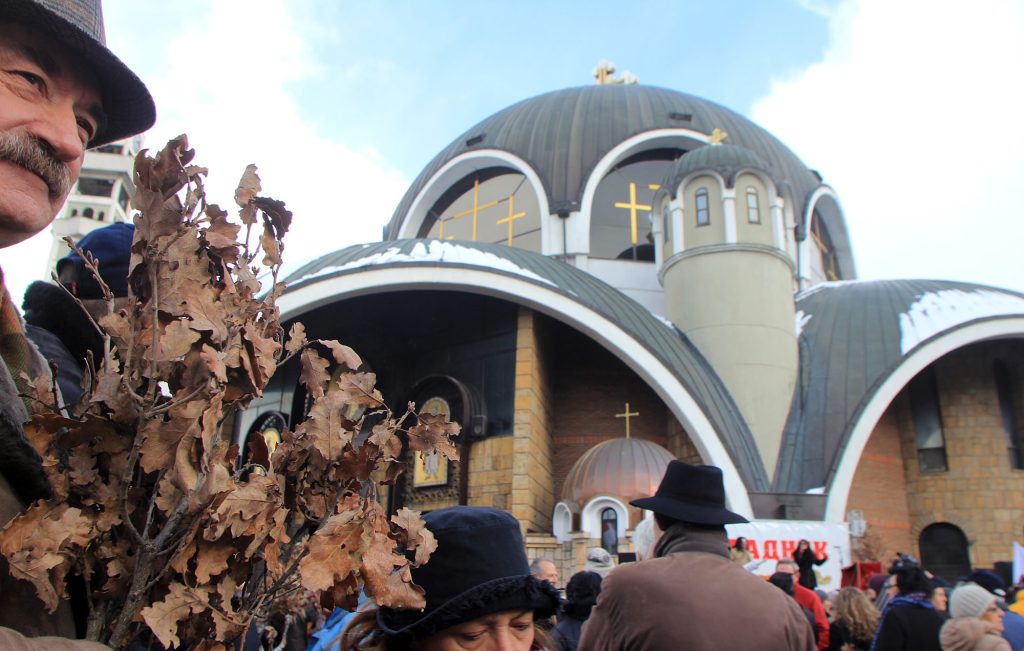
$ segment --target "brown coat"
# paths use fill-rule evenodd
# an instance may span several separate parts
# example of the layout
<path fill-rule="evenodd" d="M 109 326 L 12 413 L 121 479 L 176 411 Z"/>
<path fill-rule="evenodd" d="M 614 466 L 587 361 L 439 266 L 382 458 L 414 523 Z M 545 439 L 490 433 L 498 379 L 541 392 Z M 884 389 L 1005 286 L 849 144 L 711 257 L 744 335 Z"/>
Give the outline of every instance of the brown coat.
<path fill-rule="evenodd" d="M 801 609 L 791 597 L 729 560 L 725 531 L 687 529 L 684 523 L 675 523 L 660 539 L 655 551 L 657 558 L 617 568 L 604 580 L 598 602 L 584 626 L 579 651 L 647 650 L 652 651 L 720 651 L 727 649 L 750 651 L 815 651 L 815 635 Z"/>
<path fill-rule="evenodd" d="M 940 643 L 943 651 L 1011 651 L 1011 646 L 996 630 L 992 625 L 978 618 L 970 617 L 961 617 L 949 620 L 943 625 L 940 634 Z"/>

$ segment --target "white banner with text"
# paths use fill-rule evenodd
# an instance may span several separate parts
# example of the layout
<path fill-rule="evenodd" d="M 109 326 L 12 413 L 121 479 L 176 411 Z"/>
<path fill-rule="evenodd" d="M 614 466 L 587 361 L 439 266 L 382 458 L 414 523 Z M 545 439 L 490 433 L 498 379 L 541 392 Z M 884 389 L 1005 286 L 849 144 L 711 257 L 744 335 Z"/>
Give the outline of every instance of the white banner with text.
<path fill-rule="evenodd" d="M 776 562 L 782 558 L 791 558 L 800 540 L 807 538 L 819 559 L 827 558 L 822 564 L 814 566 L 818 585 L 822 589 L 829 592 L 841 588 L 842 568 L 853 562 L 847 525 L 808 521 L 774 520 L 759 520 L 744 524 L 726 524 L 730 547 L 734 546 L 736 537 L 747 538 L 747 547 L 756 565 L 749 568 L 755 574 L 768 577 L 776 571 Z"/>

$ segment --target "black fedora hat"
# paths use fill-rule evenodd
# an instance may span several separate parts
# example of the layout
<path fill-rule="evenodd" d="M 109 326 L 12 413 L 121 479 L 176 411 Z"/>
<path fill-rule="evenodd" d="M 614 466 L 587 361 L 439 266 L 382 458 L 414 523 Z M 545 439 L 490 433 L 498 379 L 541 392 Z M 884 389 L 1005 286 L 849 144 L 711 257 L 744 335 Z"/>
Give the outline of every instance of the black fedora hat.
<path fill-rule="evenodd" d="M 692 465 L 673 459 L 669 464 L 655 495 L 651 497 L 633 500 L 629 504 L 678 520 L 697 524 L 718 525 L 749 522 L 746 518 L 725 508 L 725 497 L 722 470 L 716 466 Z"/>
<path fill-rule="evenodd" d="M 140 79 L 106 47 L 101 5 L 99 0 L 1 0 L 0 5 L 0 20 L 19 23 L 49 35 L 57 42 L 79 55 L 94 73 L 99 81 L 103 109 L 107 119 L 89 143 L 91 148 L 140 133 L 150 128 L 156 120 L 155 106 L 149 91 Z"/>
<path fill-rule="evenodd" d="M 426 605 L 423 610 L 403 610 L 381 607 L 377 616 L 379 628 L 391 636 L 406 634 L 423 637 L 488 614 L 509 610 L 533 610 L 539 619 L 554 615 L 559 602 L 557 590 L 550 583 L 531 576 L 518 521 L 506 512 L 486 507 L 457 506 L 437 510 L 423 516 L 428 528 L 435 536 L 439 546 L 425 565 L 412 569 L 412 580 L 425 590 Z"/>

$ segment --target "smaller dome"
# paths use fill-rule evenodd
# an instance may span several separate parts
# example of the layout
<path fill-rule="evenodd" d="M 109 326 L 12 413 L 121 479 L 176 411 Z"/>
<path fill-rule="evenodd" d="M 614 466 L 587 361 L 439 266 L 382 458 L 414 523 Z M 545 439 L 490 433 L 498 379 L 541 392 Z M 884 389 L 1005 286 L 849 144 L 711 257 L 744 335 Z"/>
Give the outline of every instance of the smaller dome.
<path fill-rule="evenodd" d="M 691 151 L 680 157 L 662 185 L 674 195 L 679 183 L 690 174 L 700 171 L 714 171 L 725 179 L 727 184 L 732 185 L 735 174 L 744 169 L 755 169 L 770 175 L 768 165 L 754 152 L 746 148 L 734 145 L 720 144 L 716 145 L 707 145 Z"/>
<path fill-rule="evenodd" d="M 627 503 L 631 500 L 650 496 L 654 494 L 670 461 L 676 459 L 668 450 L 653 442 L 636 438 L 620 438 L 602 442 L 585 452 L 571 468 L 564 481 L 561 497 L 563 501 L 582 507 L 593 498 L 599 496 L 609 496 L 617 498 Z"/>

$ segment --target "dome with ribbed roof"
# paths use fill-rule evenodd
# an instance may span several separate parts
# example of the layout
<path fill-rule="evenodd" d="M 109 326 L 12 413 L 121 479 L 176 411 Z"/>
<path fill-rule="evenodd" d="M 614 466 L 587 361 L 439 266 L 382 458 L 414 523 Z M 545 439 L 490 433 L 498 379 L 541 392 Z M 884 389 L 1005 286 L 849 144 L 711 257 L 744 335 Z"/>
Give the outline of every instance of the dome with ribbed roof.
<path fill-rule="evenodd" d="M 709 171 L 717 173 L 725 179 L 727 184 L 732 185 L 735 175 L 742 170 L 753 169 L 763 172 L 771 176 L 770 167 L 754 152 L 744 147 L 726 144 L 704 146 L 694 150 L 679 158 L 672 171 L 661 186 L 673 193 L 682 180 L 694 172 Z"/>
<path fill-rule="evenodd" d="M 428 164 L 411 186 L 397 208 L 386 230 L 386 239 L 396 239 L 413 203 L 434 176 L 453 160 L 473 151 L 490 150 L 511 154 L 526 162 L 539 177 L 552 212 L 580 210 L 585 184 L 600 160 L 620 144 L 640 134 L 676 129 L 709 135 L 717 128 L 727 132 L 730 143 L 754 152 L 774 179 L 792 189 L 798 217 L 803 214 L 803 202 L 822 182 L 789 148 L 767 131 L 745 117 L 714 102 L 673 90 L 643 85 L 594 85 L 559 90 L 521 101 L 485 119 L 457 138 Z"/>
<path fill-rule="evenodd" d="M 635 438 L 624 438 L 605 441 L 595 446 L 583 454 L 572 467 L 565 479 L 561 495 L 562 500 L 582 507 L 593 498 L 599 496 L 609 496 L 617 498 L 624 502 L 654 494 L 670 461 L 675 458 L 668 450 L 657 444 L 647 440 Z"/>

